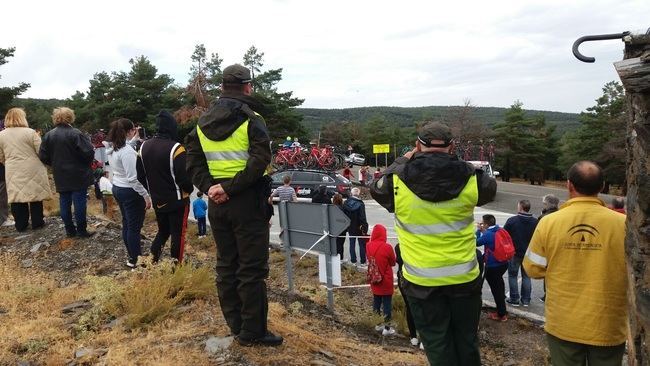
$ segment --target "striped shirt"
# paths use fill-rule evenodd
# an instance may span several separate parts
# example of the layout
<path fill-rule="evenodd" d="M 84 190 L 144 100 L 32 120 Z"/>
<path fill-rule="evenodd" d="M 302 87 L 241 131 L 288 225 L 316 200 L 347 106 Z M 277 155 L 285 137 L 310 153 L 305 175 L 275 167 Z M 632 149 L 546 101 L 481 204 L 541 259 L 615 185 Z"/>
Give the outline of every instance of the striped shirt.
<path fill-rule="evenodd" d="M 296 195 L 295 189 L 290 186 L 287 186 L 283 185 L 275 189 L 271 196 L 274 197 L 279 197 L 280 201 L 294 201 L 294 198 Z"/>

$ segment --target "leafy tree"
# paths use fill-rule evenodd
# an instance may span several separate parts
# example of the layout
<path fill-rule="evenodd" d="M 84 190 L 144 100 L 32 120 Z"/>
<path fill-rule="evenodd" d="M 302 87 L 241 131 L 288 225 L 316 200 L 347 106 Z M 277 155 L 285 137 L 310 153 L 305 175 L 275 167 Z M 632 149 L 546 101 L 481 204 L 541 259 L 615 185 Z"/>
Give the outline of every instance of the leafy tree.
<path fill-rule="evenodd" d="M 8 109 L 9 109 L 14 98 L 19 95 L 26 91 L 30 87 L 29 83 L 20 82 L 18 86 L 10 87 L 0 87 L 0 119 L 3 119 Z M 9 62 L 7 59 L 14 56 L 15 46 L 10 48 L 0 48 L 0 66 L 1 66 Z"/>
<path fill-rule="evenodd" d="M 603 95 L 596 100 L 596 105 L 590 107 L 580 115 L 581 126 L 574 132 L 565 135 L 562 141 L 562 154 L 560 160 L 560 167 L 564 172 L 575 162 L 581 160 L 593 160 L 603 168 L 608 185 L 613 184 L 623 185 L 625 181 L 625 138 L 628 107 L 625 101 L 625 94 L 623 86 L 614 80 L 605 84 L 602 89 Z"/>
<path fill-rule="evenodd" d="M 506 112 L 504 121 L 496 124 L 493 128 L 497 148 L 496 153 L 496 163 L 501 168 L 503 181 L 508 181 L 513 176 L 525 176 L 532 180 L 541 181 L 550 169 L 550 162 L 547 156 L 548 150 L 554 147 L 546 145 L 552 141 L 551 137 L 554 131 L 546 126 L 545 118 L 542 114 L 531 118 L 527 117 L 521 102 L 516 101 Z"/>
<path fill-rule="evenodd" d="M 221 67 L 224 59 L 220 58 L 218 53 L 212 53 L 210 59 L 206 63 L 206 69 L 207 85 L 208 91 L 212 97 L 216 97 L 220 94 L 221 90 L 221 85 L 223 77 L 223 73 Z"/>
<path fill-rule="evenodd" d="M 197 44 L 193 53 L 191 56 L 192 63 L 190 71 L 190 81 L 196 77 L 198 73 L 201 73 L 206 65 L 206 49 L 204 44 Z"/>
<path fill-rule="evenodd" d="M 78 122 L 83 123 L 84 129 L 92 131 L 101 128 L 107 129 L 110 122 L 120 117 L 128 118 L 150 130 L 154 120 L 154 116 L 162 109 L 176 109 L 180 104 L 180 90 L 172 85 L 173 79 L 165 74 L 159 74 L 157 69 L 144 55 L 129 61 L 131 68 L 128 72 L 102 72 L 96 73 L 90 81 L 90 87 L 86 94 L 78 92 L 65 102 L 76 110 Z"/>
<path fill-rule="evenodd" d="M 255 79 L 255 74 L 260 72 L 263 65 L 263 59 L 264 53 L 258 51 L 256 47 L 253 44 L 246 52 L 243 58 L 244 65 L 248 67 L 251 71 L 251 76 L 254 81 Z M 258 86 L 254 83 L 254 87 Z"/>

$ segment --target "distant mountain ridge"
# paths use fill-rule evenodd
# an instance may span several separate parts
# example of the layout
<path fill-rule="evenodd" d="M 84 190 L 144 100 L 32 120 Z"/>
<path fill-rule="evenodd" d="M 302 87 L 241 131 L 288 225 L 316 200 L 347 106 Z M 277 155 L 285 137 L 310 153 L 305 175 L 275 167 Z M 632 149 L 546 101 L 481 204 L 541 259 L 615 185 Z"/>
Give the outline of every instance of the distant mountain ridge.
<path fill-rule="evenodd" d="M 399 126 L 408 127 L 413 126 L 415 122 L 433 119 L 444 120 L 453 114 L 461 106 L 434 106 L 412 107 L 397 107 L 378 106 L 374 107 L 361 107 L 337 109 L 305 108 L 297 108 L 297 111 L 303 115 L 303 123 L 310 132 L 318 131 L 320 127 L 330 122 L 350 121 L 364 123 L 373 118 L 379 117 L 398 124 Z M 574 130 L 580 126 L 579 118 L 580 114 L 549 111 L 525 110 L 528 115 L 543 114 L 546 118 L 547 123 L 557 126 L 556 133 L 561 134 Z M 493 107 L 474 107 L 474 118 L 483 122 L 488 126 L 492 126 L 504 119 L 507 108 Z"/>
<path fill-rule="evenodd" d="M 433 119 L 444 120 L 453 114 L 455 110 L 463 107 L 459 106 L 439 106 L 405 107 L 372 106 L 374 107 L 361 107 L 334 109 L 314 108 L 296 108 L 297 112 L 303 115 L 303 124 L 309 132 L 315 133 L 324 125 L 330 122 L 339 122 L 344 121 L 366 123 L 371 119 L 378 117 L 405 127 L 412 127 L 417 122 Z M 546 118 L 547 123 L 557 126 L 556 134 L 561 135 L 568 131 L 572 131 L 580 126 L 579 113 L 570 113 L 550 111 L 530 110 L 525 110 L 527 114 L 531 115 L 543 114 Z M 27 108 L 33 114 L 27 118 L 33 119 L 35 111 L 39 116 L 39 120 L 49 121 L 49 115 L 54 107 L 64 105 L 65 101 L 60 99 L 16 98 L 13 104 Z M 490 127 L 504 119 L 507 108 L 495 107 L 474 107 L 473 117 Z"/>

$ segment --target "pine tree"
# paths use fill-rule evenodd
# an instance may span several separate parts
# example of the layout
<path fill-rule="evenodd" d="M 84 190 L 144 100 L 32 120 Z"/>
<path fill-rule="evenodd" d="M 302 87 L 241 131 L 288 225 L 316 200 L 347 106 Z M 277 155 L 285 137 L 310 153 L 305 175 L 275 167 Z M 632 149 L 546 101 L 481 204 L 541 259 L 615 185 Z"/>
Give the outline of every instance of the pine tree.
<path fill-rule="evenodd" d="M 21 94 L 27 90 L 31 84 L 22 82 L 18 86 L 10 87 L 0 87 L 0 119 L 3 119 L 7 111 L 11 106 L 11 104 L 15 97 Z M 9 48 L 0 48 L 0 66 L 1 66 L 9 62 L 7 59 L 13 57 L 15 52 L 15 47 Z"/>

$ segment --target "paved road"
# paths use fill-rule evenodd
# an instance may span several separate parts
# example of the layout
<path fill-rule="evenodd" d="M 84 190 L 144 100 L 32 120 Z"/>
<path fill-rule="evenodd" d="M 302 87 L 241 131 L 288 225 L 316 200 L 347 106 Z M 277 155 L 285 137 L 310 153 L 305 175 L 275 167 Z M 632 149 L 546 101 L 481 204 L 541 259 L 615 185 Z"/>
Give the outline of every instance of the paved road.
<path fill-rule="evenodd" d="M 542 202 L 542 197 L 547 194 L 553 194 L 559 198 L 561 202 L 568 200 L 568 191 L 564 189 L 548 187 L 535 186 L 527 184 L 521 184 L 504 182 L 498 181 L 498 189 L 495 201 L 484 206 L 484 208 L 516 214 L 517 202 L 525 198 L 531 202 L 531 213 L 536 216 L 539 216 L 543 207 Z M 616 196 L 610 195 L 605 195 L 601 194 L 600 197 L 606 204 L 610 204 L 612 199 Z"/>

